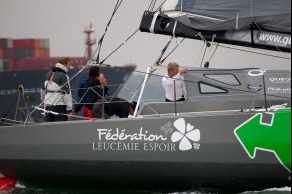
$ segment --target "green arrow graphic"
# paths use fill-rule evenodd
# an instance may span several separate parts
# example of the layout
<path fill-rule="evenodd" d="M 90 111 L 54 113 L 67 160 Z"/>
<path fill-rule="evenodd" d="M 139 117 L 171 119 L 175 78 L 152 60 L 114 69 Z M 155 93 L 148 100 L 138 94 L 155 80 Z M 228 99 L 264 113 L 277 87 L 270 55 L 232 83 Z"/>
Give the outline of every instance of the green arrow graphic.
<path fill-rule="evenodd" d="M 262 123 L 263 116 L 262 112 L 256 115 L 244 123 L 235 130 L 235 134 L 238 139 L 250 157 L 250 158 L 254 159 L 256 156 L 256 151 L 261 150 L 273 152 L 282 165 L 291 173 L 291 107 L 286 109 L 280 109 L 272 113 L 267 113 L 272 115 L 272 119 L 271 123 Z"/>

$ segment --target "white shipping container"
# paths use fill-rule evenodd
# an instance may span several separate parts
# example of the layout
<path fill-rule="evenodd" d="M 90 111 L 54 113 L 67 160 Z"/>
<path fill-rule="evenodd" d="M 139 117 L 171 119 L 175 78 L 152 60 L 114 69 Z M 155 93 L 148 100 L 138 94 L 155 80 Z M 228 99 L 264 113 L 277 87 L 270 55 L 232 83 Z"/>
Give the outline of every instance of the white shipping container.
<path fill-rule="evenodd" d="M 50 48 L 49 41 L 49 39 L 41 39 L 40 42 L 40 48 L 46 48 L 44 49 L 49 48 Z"/>
<path fill-rule="evenodd" d="M 13 48 L 13 39 L 7 39 L 7 47 L 9 48 Z"/>
<path fill-rule="evenodd" d="M 3 59 L 0 59 L 0 72 L 3 72 L 4 70 L 4 64 Z"/>

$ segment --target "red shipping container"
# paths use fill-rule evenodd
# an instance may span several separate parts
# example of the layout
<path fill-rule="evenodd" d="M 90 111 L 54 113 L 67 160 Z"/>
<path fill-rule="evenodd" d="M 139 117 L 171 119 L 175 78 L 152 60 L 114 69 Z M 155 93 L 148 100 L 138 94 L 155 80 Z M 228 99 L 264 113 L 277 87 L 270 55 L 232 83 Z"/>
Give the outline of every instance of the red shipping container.
<path fill-rule="evenodd" d="M 18 49 L 33 49 L 35 46 L 35 39 L 14 39 L 13 42 L 13 48 Z"/>
<path fill-rule="evenodd" d="M 51 49 L 47 48 L 43 50 L 45 50 L 45 57 L 50 57 L 50 50 Z"/>
<path fill-rule="evenodd" d="M 3 58 L 3 49 L 0 48 L 0 59 Z"/>
<path fill-rule="evenodd" d="M 3 48 L 1 49 L 6 48 L 7 48 L 7 43 L 8 45 L 7 41 L 9 40 L 1 38 L 0 41 L 0 48 Z"/>
<path fill-rule="evenodd" d="M 14 69 L 15 68 L 14 65 L 14 59 L 9 59 L 8 62 L 8 71 L 10 71 Z"/>
<path fill-rule="evenodd" d="M 35 49 L 35 57 L 41 58 L 44 57 L 49 57 L 48 53 L 48 49 Z"/>
<path fill-rule="evenodd" d="M 40 39 L 35 39 L 34 42 L 34 48 L 39 49 L 40 47 Z"/>
<path fill-rule="evenodd" d="M 15 60 L 14 65 L 14 69 L 12 70 L 17 71 L 22 71 L 24 66 L 25 66 L 24 62 L 25 63 L 24 59 L 17 59 L 19 60 Z"/>
<path fill-rule="evenodd" d="M 35 49 L 34 53 L 35 51 L 35 57 L 38 58 L 42 57 L 42 50 L 40 49 Z"/>
<path fill-rule="evenodd" d="M 9 49 L 4 49 L 3 52 L 3 58 L 9 59 L 13 59 L 14 58 L 13 49 L 11 48 L 7 48 Z"/>

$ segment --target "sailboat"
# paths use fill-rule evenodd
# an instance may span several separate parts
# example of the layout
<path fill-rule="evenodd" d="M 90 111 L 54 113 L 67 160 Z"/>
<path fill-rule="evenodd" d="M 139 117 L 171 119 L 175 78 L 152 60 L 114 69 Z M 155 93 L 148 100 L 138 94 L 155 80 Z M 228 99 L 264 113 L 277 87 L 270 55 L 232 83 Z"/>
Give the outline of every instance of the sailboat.
<path fill-rule="evenodd" d="M 291 187 L 291 71 L 277 70 L 265 70 L 256 68 L 236 69 L 212 69 L 206 64 L 204 68 L 188 68 L 188 72 L 184 76 L 187 94 L 185 102 L 156 102 L 142 103 L 143 92 L 150 77 L 161 66 L 160 59 L 155 65 L 148 68 L 138 96 L 138 104 L 133 117 L 127 119 L 87 120 L 50 123 L 40 123 L 0 128 L 0 173 L 7 178 L 15 178 L 26 185 L 39 185 L 46 184 L 52 187 L 59 185 L 63 187 L 70 185 L 102 188 L 137 189 L 148 189 L 185 190 L 197 188 L 220 188 L 234 191 L 259 190 L 274 187 Z M 291 37 L 291 1 L 285 0 L 278 1 L 266 0 L 247 1 L 231 0 L 203 0 L 169 0 L 156 12 L 146 11 L 141 22 L 141 31 L 181 37 L 202 39 L 208 45 L 214 42 L 229 43 L 257 48 L 274 49 L 291 52 L 291 43 L 286 41 Z M 282 43 L 273 41 L 258 41 L 262 33 L 270 34 L 269 37 L 278 37 Z M 151 92 L 156 94 L 154 87 Z"/>

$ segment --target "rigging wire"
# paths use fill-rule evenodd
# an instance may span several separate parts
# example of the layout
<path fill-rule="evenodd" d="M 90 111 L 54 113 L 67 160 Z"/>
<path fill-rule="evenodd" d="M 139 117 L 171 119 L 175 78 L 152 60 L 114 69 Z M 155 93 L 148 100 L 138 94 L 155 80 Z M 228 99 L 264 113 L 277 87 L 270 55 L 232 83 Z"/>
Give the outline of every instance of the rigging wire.
<path fill-rule="evenodd" d="M 118 50 L 123 46 L 125 45 L 125 43 L 129 41 L 140 29 L 139 28 L 133 32 L 128 38 L 115 49 L 106 57 L 102 61 L 100 64 L 102 64 L 111 56 Z M 163 0 L 165 1 L 157 8 L 155 12 L 156 12 L 161 9 L 161 8 L 167 0 Z M 146 23 L 146 20 L 143 24 L 142 22 L 142 25 Z"/>
<path fill-rule="evenodd" d="M 163 60 L 162 58 L 166 51 L 172 41 L 174 37 L 171 37 L 171 38 L 165 47 L 161 52 L 161 54 L 156 61 L 154 66 L 153 67 L 157 66 L 161 66 L 161 64 L 163 64 L 166 59 L 178 48 L 185 39 L 185 38 L 180 41 L 170 52 Z M 135 94 L 137 97 L 137 91 L 138 93 L 141 88 L 142 88 L 142 85 L 144 81 L 143 79 L 136 91 Z M 149 81 L 150 77 L 156 70 L 157 69 L 152 69 L 150 73 L 149 74 L 148 81 L 147 79 L 146 83 Z M 134 95 L 133 97 L 135 97 Z"/>
<path fill-rule="evenodd" d="M 233 50 L 241 51 L 243 52 L 257 54 L 259 55 L 272 57 L 277 58 L 286 59 L 291 60 L 291 57 L 284 57 L 273 55 L 261 53 L 252 51 L 250 51 L 242 49 L 234 48 L 229 46 L 225 46 L 221 44 L 220 46 L 219 44 L 219 47 L 226 48 Z"/>
<path fill-rule="evenodd" d="M 238 89 L 229 87 L 221 87 L 224 89 L 236 91 L 252 94 L 254 94 L 254 92 L 248 91 L 242 89 Z M 274 97 L 278 98 L 291 100 L 291 98 L 287 97 L 280 96 L 269 94 L 267 94 L 265 95 L 269 97 Z M 189 83 L 198 84 L 199 82 L 188 80 L 184 80 L 184 82 Z M 151 74 L 152 76 L 161 77 L 161 78 L 165 76 L 155 74 Z M 134 72 L 138 72 L 142 74 L 145 74 L 145 72 L 140 71 L 136 71 Z M 39 109 L 40 111 L 40 107 L 38 106 L 37 106 L 33 108 L 36 109 L 34 110 Z M 6 118 L 1 118 L 2 123 L 4 123 L 4 121 L 5 120 L 2 120 Z M 260 94 L 258 92 L 258 95 L 262 95 L 262 96 L 266 94 Z M 122 69 L 123 69 L 130 70 L 125 68 L 120 67 Z M 192 71 L 191 69 L 190 71 Z"/>
<path fill-rule="evenodd" d="M 205 46 L 206 44 L 205 50 L 203 54 L 203 55 L 200 67 L 202 67 L 205 56 L 208 46 L 206 42 Z"/>
<path fill-rule="evenodd" d="M 4 114 L 1 118 L 0 123 L 2 122 L 2 118 L 5 118 L 9 115 L 7 115 L 12 108 L 14 104 L 15 104 L 18 99 L 18 95 L 13 102 Z"/>
<path fill-rule="evenodd" d="M 171 37 L 169 41 L 166 45 L 161 52 L 161 53 L 157 60 L 155 61 L 154 66 L 160 66 L 162 63 L 162 58 L 168 48 L 174 37 Z"/>
<path fill-rule="evenodd" d="M 103 35 L 102 36 L 98 43 L 98 46 L 91 60 L 93 60 L 93 58 L 96 54 L 97 53 L 96 63 L 99 64 L 100 53 L 103 41 L 110 25 L 113 19 L 113 18 L 118 10 L 123 1 L 124 0 L 118 0 L 115 7 L 111 17 L 107 25 Z"/>
<path fill-rule="evenodd" d="M 98 52 L 97 56 L 96 63 L 100 65 L 101 64 L 102 64 L 113 54 L 119 49 L 128 41 L 139 31 L 139 28 L 133 33 L 120 45 L 113 51 L 104 59 L 101 62 L 99 61 L 101 48 L 104 38 L 110 25 L 112 20 L 118 9 L 123 1 L 124 0 L 118 0 L 115 7 L 112 15 L 107 25 L 103 35 L 101 39 L 99 40 L 97 49 L 96 50 L 93 55 L 92 59 L 84 66 L 83 67 L 77 74 L 72 77 L 71 77 L 70 81 L 76 77 L 79 74 L 84 71 L 85 68 L 91 65 L 92 60 L 93 62 L 93 58 Z M 160 5 L 156 11 L 157 12 L 163 6 L 166 1 L 167 0 L 163 0 L 165 1 Z M 154 8 L 155 3 L 152 7 Z M 117 68 L 119 68 L 118 66 Z M 151 5 L 150 6 L 151 8 Z"/>
<path fill-rule="evenodd" d="M 130 71 L 138 73 L 145 75 L 148 74 L 143 71 L 134 70 L 130 69 L 124 67 L 112 66 L 113 67 L 128 71 Z M 253 94 L 254 92 L 238 89 L 236 89 L 229 87 L 221 87 L 224 89 L 237 91 L 247 93 L 251 93 Z M 279 96 L 270 94 L 266 94 L 266 96 L 275 97 L 283 99 L 291 99 L 291 98 Z M 163 78 L 165 76 L 161 75 L 151 73 L 153 74 L 150 75 L 157 77 Z M 200 82 L 197 82 L 189 80 L 184 80 L 184 82 L 192 83 L 197 84 Z M 238 70 L 238 72 L 243 72 L 239 70 Z M 253 69 L 251 68 L 246 68 L 249 69 Z M 189 70 L 190 72 L 193 70 Z M 264 95 L 263 93 L 262 95 Z"/>
<path fill-rule="evenodd" d="M 122 2 L 123 1 L 121 0 L 121 3 L 119 0 L 117 3 L 115 9 L 111 18 L 101 39 L 99 42 L 98 48 L 94 54 L 93 57 L 97 52 L 98 50 L 98 55 L 96 61 L 98 64 L 102 64 L 103 63 L 113 54 L 119 49 L 130 39 L 139 31 L 139 29 L 137 30 L 119 46 L 109 55 L 100 63 L 99 62 L 100 52 L 103 40 L 109 27 L 112 20 L 114 16 Z M 172 52 L 180 45 L 176 45 L 178 46 L 166 57 L 162 60 L 162 55 L 159 60 L 156 61 L 159 62 L 154 64 L 156 64 L 160 63 L 161 64 L 165 61 L 168 56 L 172 54 Z M 154 8 L 156 1 L 157 0 L 153 0 L 150 5 L 149 9 L 154 9 Z M 215 52 L 214 52 L 212 56 L 211 55 L 210 60 L 212 59 L 215 53 Z M 203 59 L 205 56 L 205 52 L 206 54 L 207 45 L 206 47 Z M 166 0 L 162 3 L 162 4 L 158 9 L 164 4 Z M 278 56 L 268 55 L 266 55 L 269 56 L 276 57 Z M 219 44 L 218 44 L 216 49 L 215 51 L 216 51 L 219 46 Z M 236 50 L 241 50 L 239 49 L 233 49 Z M 255 52 L 250 52 L 253 53 L 257 53 Z M 282 57 L 278 57 L 279 58 L 284 58 Z M 183 42 L 184 38 L 183 40 L 180 42 Z M 221 45 L 221 47 L 225 47 L 223 46 Z M 260 54 L 262 53 L 258 53 L 256 54 Z M 120 68 L 122 67 L 118 67 L 116 68 Z M 139 71 L 135 71 L 133 72 L 137 72 Z M 146 73 L 144 72 L 143 72 L 144 74 Z M 229 48 L 232 49 L 234 48 Z M 264 55 L 266 54 L 261 54 Z M 227 46 L 226 48 L 228 48 Z M 243 51 L 242 49 L 241 51 Z M 247 50 L 246 52 L 248 52 Z M 286 57 L 285 59 L 287 59 Z"/>
<path fill-rule="evenodd" d="M 82 69 L 72 77 L 71 76 L 70 81 L 74 79 L 76 77 L 82 72 L 83 72 L 86 67 L 90 66 L 93 59 L 97 52 L 96 64 L 101 64 L 99 63 L 100 53 L 101 49 L 104 38 L 113 19 L 116 13 L 121 5 L 123 1 L 124 0 L 118 0 L 116 4 L 110 19 L 102 36 L 98 43 L 98 46 L 94 53 L 92 57 L 93 58 L 89 60 L 86 65 L 84 65 Z M 44 102 L 43 101 L 41 105 L 43 105 L 46 103 Z M 63 88 L 66 84 L 60 87 Z M 63 99 L 64 98 L 60 98 L 59 101 Z M 33 113 L 35 110 L 32 112 Z M 76 84 L 75 82 L 74 84 Z"/>
<path fill-rule="evenodd" d="M 251 13 L 250 17 L 252 18 L 252 25 L 254 24 L 261 33 L 265 33 L 264 32 L 261 27 L 256 21 L 254 17 L 253 10 L 254 12 L 253 7 L 254 3 L 253 0 L 246 0 L 242 10 L 241 11 L 247 6 L 250 1 L 250 15 Z M 277 48 L 275 49 L 283 54 L 286 55 L 286 53 L 281 50 L 278 46 L 274 45 L 272 46 L 275 48 Z M 280 58 L 286 58 L 284 57 L 277 57 Z M 271 55 L 266 55 L 269 56 L 273 56 Z M 251 41 L 254 42 L 254 40 Z M 238 15 L 239 17 L 239 12 Z M 253 30 L 252 28 L 251 30 Z"/>
<path fill-rule="evenodd" d="M 163 64 L 168 57 L 178 48 L 185 39 L 184 37 L 180 42 L 180 43 L 175 46 L 173 50 L 172 48 L 172 50 L 165 58 L 161 60 L 161 64 Z"/>
<path fill-rule="evenodd" d="M 171 37 L 167 44 L 166 45 L 162 50 L 160 55 L 155 62 L 153 67 L 160 66 L 161 66 L 162 62 L 161 60 L 164 54 L 172 41 L 174 37 Z M 143 79 L 142 81 L 139 85 L 135 92 L 133 98 L 134 96 L 134 98 L 138 96 L 139 95 L 137 95 L 141 88 L 142 88 L 144 81 Z M 156 70 L 152 68 L 150 72 L 149 73 L 148 79 L 147 79 L 145 83 L 147 83 L 149 81 L 151 74 L 153 74 L 155 71 Z M 133 99 L 130 100 L 133 101 Z"/>
<path fill-rule="evenodd" d="M 149 7 L 148 10 L 149 11 L 153 11 L 156 4 L 156 0 L 152 0 L 152 2 L 151 2 Z"/>
<path fill-rule="evenodd" d="M 205 42 L 203 42 L 203 44 L 201 48 L 201 50 L 199 56 L 200 57 L 197 57 L 196 67 L 197 66 L 198 66 L 200 58 L 203 52 L 205 44 Z"/>
<path fill-rule="evenodd" d="M 215 51 L 214 51 L 212 56 L 211 52 L 212 54 L 212 48 L 214 44 L 214 41 L 216 37 L 216 34 L 214 34 L 212 38 L 212 41 L 209 47 L 209 55 L 207 61 L 206 61 L 204 66 L 205 68 L 209 68 L 211 60 L 211 57 L 213 57 L 215 53 L 217 49 L 215 49 Z"/>

